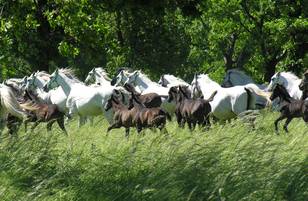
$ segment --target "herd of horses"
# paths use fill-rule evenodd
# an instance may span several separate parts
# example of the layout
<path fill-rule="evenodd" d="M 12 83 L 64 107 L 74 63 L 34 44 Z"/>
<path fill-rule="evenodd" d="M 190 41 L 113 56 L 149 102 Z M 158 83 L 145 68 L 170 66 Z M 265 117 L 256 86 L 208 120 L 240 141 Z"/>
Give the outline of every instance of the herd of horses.
<path fill-rule="evenodd" d="M 32 130 L 41 122 L 46 122 L 48 132 L 52 127 L 53 123 L 57 122 L 60 128 L 66 133 L 65 124 L 65 119 L 71 119 L 74 115 L 79 115 L 79 126 L 85 124 L 87 120 L 93 121 L 94 116 L 103 115 L 109 123 L 108 131 L 117 128 L 124 127 L 127 137 L 131 127 L 136 128 L 138 133 L 145 128 L 158 128 L 164 131 L 166 122 L 172 118 L 170 114 L 174 114 L 180 127 L 188 126 L 192 130 L 198 125 L 206 128 L 210 127 L 210 116 L 217 121 L 226 121 L 241 115 L 248 111 L 270 107 L 280 111 L 281 115 L 274 123 L 276 132 L 278 132 L 278 122 L 286 118 L 284 129 L 288 133 L 287 127 L 293 118 L 301 118 L 308 123 L 308 76 L 308 69 L 304 74 L 302 80 L 290 72 L 279 72 L 273 75 L 268 86 L 256 84 L 252 79 L 243 72 L 236 69 L 228 70 L 221 85 L 215 82 L 206 74 L 195 74 L 190 84 L 180 78 L 167 74 L 161 76 L 159 82 L 154 82 L 139 70 L 134 70 L 126 68 L 120 68 L 112 80 L 102 67 L 91 69 L 83 83 L 76 77 L 71 69 L 58 69 L 51 74 L 39 71 L 21 79 L 13 78 L 4 81 L 0 86 L 0 135 L 6 125 L 10 134 L 15 134 L 24 122 L 26 131 L 28 122 L 33 122 Z"/>

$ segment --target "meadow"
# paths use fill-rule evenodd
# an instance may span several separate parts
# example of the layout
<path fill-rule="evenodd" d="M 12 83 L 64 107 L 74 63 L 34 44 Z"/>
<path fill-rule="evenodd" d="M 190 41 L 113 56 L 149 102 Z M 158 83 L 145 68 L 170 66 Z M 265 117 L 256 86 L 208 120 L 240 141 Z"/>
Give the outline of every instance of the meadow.
<path fill-rule="evenodd" d="M 181 130 L 174 121 L 167 123 L 168 134 L 147 130 L 142 135 L 138 135 L 134 128 L 129 139 L 124 137 L 124 129 L 113 130 L 106 136 L 107 122 L 101 118 L 96 118 L 92 127 L 89 123 L 79 129 L 75 120 L 66 125 L 70 136 L 65 136 L 55 124 L 52 133 L 47 133 L 44 123 L 34 131 L 25 133 L 23 127 L 19 132 L 17 137 L 10 137 L 5 131 L 0 138 L 0 201 L 20 200 L 25 201 L 92 200 L 108 201 L 139 200 L 167 201 L 212 200 L 218 201 L 229 200 L 270 200 L 307 200 L 308 194 L 308 126 L 300 119 L 294 119 L 289 126 L 290 133 L 286 134 L 280 124 L 280 135 L 275 134 L 273 122 L 280 114 L 262 111 L 256 120 L 254 129 L 240 120 L 235 120 L 225 124 L 213 124 L 209 130 L 197 129 L 191 133 L 187 128 Z"/>

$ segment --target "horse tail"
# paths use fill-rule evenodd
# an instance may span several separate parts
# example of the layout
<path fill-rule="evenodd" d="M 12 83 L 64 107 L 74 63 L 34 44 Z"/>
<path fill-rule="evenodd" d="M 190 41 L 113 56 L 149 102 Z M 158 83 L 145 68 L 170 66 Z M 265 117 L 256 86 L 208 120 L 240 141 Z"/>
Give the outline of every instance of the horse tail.
<path fill-rule="evenodd" d="M 1 107 L 3 107 L 7 112 L 20 119 L 23 119 L 27 117 L 27 115 L 22 109 L 22 108 L 18 102 L 16 98 L 11 90 L 12 89 L 6 88 L 2 88 L 0 95 L 0 102 Z"/>
<path fill-rule="evenodd" d="M 245 89 L 246 91 L 246 88 L 249 89 L 249 90 L 257 95 L 262 97 L 266 99 L 267 101 L 267 105 L 270 105 L 272 102 L 270 98 L 270 96 L 273 94 L 270 92 L 266 92 L 262 90 L 257 88 L 247 87 L 245 87 Z"/>
<path fill-rule="evenodd" d="M 244 88 L 247 93 L 247 106 L 246 110 L 253 109 L 255 109 L 255 98 L 250 88 L 248 88 L 244 87 Z"/>
<path fill-rule="evenodd" d="M 22 104 L 20 104 L 20 107 L 25 110 L 31 111 L 35 111 L 39 109 L 38 105 L 35 104 L 30 101 L 26 102 Z"/>

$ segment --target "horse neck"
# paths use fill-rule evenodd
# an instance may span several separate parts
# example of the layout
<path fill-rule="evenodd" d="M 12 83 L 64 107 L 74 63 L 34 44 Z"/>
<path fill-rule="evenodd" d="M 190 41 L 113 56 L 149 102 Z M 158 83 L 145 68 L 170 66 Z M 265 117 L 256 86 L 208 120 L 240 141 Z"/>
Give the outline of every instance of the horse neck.
<path fill-rule="evenodd" d="M 279 98 L 287 102 L 291 102 L 295 99 L 294 98 L 293 99 L 287 91 L 281 91 L 279 94 Z"/>
<path fill-rule="evenodd" d="M 112 101 L 112 107 L 114 111 L 116 111 L 121 110 L 125 108 L 125 105 L 119 102 L 120 103 L 116 103 L 115 101 Z"/>
<path fill-rule="evenodd" d="M 136 86 L 138 83 L 139 88 L 143 90 L 142 91 L 146 89 L 151 85 L 153 85 L 154 82 L 152 81 L 148 78 L 144 76 L 138 76 L 136 79 Z"/>
<path fill-rule="evenodd" d="M 48 92 L 46 92 L 40 88 L 37 87 L 35 90 L 35 93 L 37 93 L 38 100 L 39 98 L 41 102 L 42 101 L 46 98 L 47 95 L 48 97 Z"/>
<path fill-rule="evenodd" d="M 297 78 L 294 76 L 294 78 L 289 78 L 287 73 L 286 72 L 284 76 L 283 74 L 283 79 L 287 80 L 286 81 L 285 83 L 287 84 L 284 86 L 287 90 L 289 92 L 293 90 L 295 86 L 296 87 L 298 88 L 298 86 L 301 81 L 301 79 Z"/>
<path fill-rule="evenodd" d="M 211 80 L 211 82 L 203 82 L 203 79 L 202 78 L 198 80 L 198 85 L 199 85 L 201 90 L 204 91 L 211 91 L 218 90 L 222 88 L 219 84 Z M 202 83 L 206 83 L 207 84 L 202 84 Z"/>
<path fill-rule="evenodd" d="M 36 84 L 38 88 L 43 88 L 44 86 L 44 85 L 48 82 L 39 77 L 34 78 L 37 80 Z"/>
<path fill-rule="evenodd" d="M 62 88 L 64 92 L 66 95 L 67 96 L 69 95 L 70 91 L 71 91 L 74 84 L 76 84 L 76 82 L 70 79 L 64 75 L 61 75 L 60 78 L 62 79 L 57 78 L 57 81 Z"/>
<path fill-rule="evenodd" d="M 102 84 L 107 83 L 105 84 L 109 83 L 110 85 L 110 81 L 106 80 L 103 75 L 96 74 L 95 77 L 96 83 L 104 83 Z"/>

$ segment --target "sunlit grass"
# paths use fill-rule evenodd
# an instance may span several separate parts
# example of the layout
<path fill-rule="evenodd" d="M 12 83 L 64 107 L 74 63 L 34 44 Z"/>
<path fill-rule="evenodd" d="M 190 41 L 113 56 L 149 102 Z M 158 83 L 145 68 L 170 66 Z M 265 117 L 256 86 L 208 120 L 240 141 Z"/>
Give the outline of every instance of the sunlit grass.
<path fill-rule="evenodd" d="M 88 124 L 81 128 L 77 128 L 77 121 L 70 122 L 67 126 L 70 136 L 65 136 L 55 124 L 53 133 L 47 133 L 43 124 L 34 132 L 25 133 L 22 128 L 18 138 L 10 138 L 7 134 L 1 135 L 0 150 L 0 200 L 153 200 L 303 200 L 307 200 L 308 194 L 308 128 L 300 118 L 295 120 L 289 125 L 290 134 L 282 132 L 282 124 L 280 135 L 274 133 L 273 120 L 278 117 L 278 113 L 265 113 L 256 119 L 256 128 L 252 129 L 237 119 L 227 124 L 214 124 L 208 132 L 198 128 L 194 132 L 190 132 L 187 128 L 181 129 L 173 122 L 167 125 L 168 134 L 146 130 L 142 135 L 138 135 L 134 128 L 128 140 L 124 136 L 124 129 L 112 130 L 107 137 L 106 133 L 107 123 L 100 118 L 96 118 L 92 127 Z"/>

